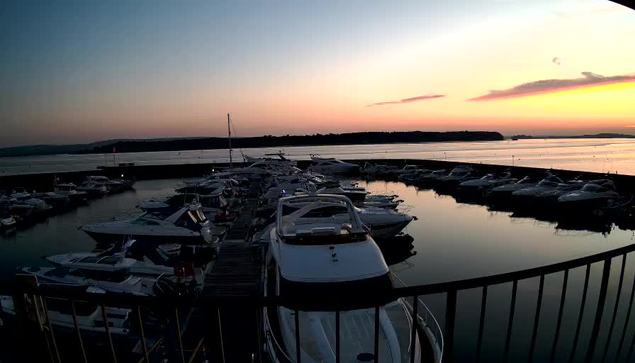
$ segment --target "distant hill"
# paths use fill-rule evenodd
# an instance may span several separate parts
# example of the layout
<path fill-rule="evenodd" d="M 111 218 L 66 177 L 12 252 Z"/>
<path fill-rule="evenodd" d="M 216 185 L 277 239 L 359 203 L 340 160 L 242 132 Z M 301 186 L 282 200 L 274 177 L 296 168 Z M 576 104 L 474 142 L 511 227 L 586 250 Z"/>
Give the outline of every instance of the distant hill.
<path fill-rule="evenodd" d="M 518 135 L 514 135 L 508 138 L 513 139 L 561 139 L 566 138 L 570 139 L 589 138 L 635 138 L 635 135 L 615 133 L 596 133 L 598 134 L 575 135 L 571 136 L 571 135 L 566 136 L 550 135 L 544 136 Z"/>
<path fill-rule="evenodd" d="M 269 135 L 258 137 L 232 138 L 232 148 L 282 147 L 293 146 L 345 145 L 364 144 L 413 143 L 430 142 L 467 141 L 485 141 L 504 140 L 503 136 L 497 132 L 479 131 L 433 132 L 411 131 L 413 132 L 365 132 L 334 134 L 321 134 L 298 136 L 287 135 L 283 136 L 273 136 Z M 228 145 L 227 138 L 210 137 L 212 138 L 181 139 L 163 140 L 139 140 L 119 141 L 108 145 L 98 146 L 80 151 L 76 153 L 105 153 L 112 152 L 112 147 L 116 148 L 117 153 L 126 152 L 167 151 L 213 149 L 225 149 Z"/>

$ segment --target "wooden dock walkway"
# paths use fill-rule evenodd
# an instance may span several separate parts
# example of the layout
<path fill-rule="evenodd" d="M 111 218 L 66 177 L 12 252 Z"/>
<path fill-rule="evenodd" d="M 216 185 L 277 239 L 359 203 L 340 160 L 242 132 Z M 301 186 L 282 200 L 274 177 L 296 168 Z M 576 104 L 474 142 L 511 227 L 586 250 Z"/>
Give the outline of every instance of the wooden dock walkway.
<path fill-rule="evenodd" d="M 256 198 L 250 198 L 243 207 L 238 218 L 232 225 L 221 245 L 215 262 L 211 269 L 206 273 L 201 295 L 212 298 L 216 297 L 223 298 L 231 297 L 246 298 L 260 296 L 261 288 L 262 267 L 259 252 L 254 250 L 249 240 L 251 223 L 258 204 Z M 190 318 L 190 334 L 197 334 L 205 337 L 206 350 L 213 361 L 222 362 L 251 362 L 251 354 L 258 351 L 258 334 L 260 330 L 259 309 L 248 308 L 244 307 L 226 307 L 220 308 L 212 307 L 195 309 Z"/>

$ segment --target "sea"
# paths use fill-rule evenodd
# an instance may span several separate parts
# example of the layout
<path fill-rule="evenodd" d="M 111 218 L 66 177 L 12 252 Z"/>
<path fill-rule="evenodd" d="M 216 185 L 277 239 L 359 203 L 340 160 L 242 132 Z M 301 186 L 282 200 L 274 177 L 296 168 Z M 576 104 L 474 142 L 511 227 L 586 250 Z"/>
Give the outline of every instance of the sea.
<path fill-rule="evenodd" d="M 450 196 L 398 182 L 358 180 L 359 184 L 374 194 L 397 194 L 404 201 L 399 209 L 418 218 L 403 231 L 412 238 L 412 245 L 399 254 L 400 258 L 390 261 L 392 271 L 409 286 L 455 280 L 506 272 L 555 263 L 610 250 L 634 243 L 635 232 L 612 225 L 590 226 L 565 226 L 528 217 L 518 217 L 509 212 L 492 211 L 485 206 L 461 203 Z M 384 159 L 414 158 L 516 165 L 635 175 L 635 139 L 549 139 L 487 142 L 296 147 L 281 148 L 291 159 L 305 159 L 314 154 L 345 159 Z M 134 190 L 96 200 L 67 213 L 54 216 L 32 226 L 0 235 L 0 279 L 10 279 L 18 266 L 47 266 L 42 256 L 72 252 L 89 251 L 96 247 L 94 241 L 78 228 L 87 224 L 140 214 L 138 205 L 147 200 L 170 196 L 183 181 L 176 179 L 137 181 Z M 486 311 L 482 361 L 491 362 L 503 361 L 503 349 L 510 307 L 511 284 L 490 286 Z M 112 161 L 113 155 L 58 155 L 0 159 L 0 170 L 7 174 L 70 170 L 88 170 Z M 537 278 L 519 282 L 509 361 L 526 360 L 534 319 L 539 282 Z M 455 340 L 455 360 L 471 362 L 475 352 L 481 296 L 481 290 L 462 291 L 458 295 Z M 534 361 L 549 361 L 563 280 L 562 273 L 546 276 Z M 562 328 L 556 354 L 556 362 L 569 354 L 578 316 L 585 270 L 579 267 L 570 271 Z M 140 153 L 116 155 L 116 162 L 133 162 L 138 165 L 149 164 L 223 162 L 228 160 L 227 150 Z M 585 312 L 575 361 L 582 360 L 590 338 L 593 315 L 597 305 L 602 265 L 593 264 Z M 616 318 L 616 335 L 621 333 L 635 276 L 635 253 L 626 259 L 623 287 Z M 622 259 L 617 257 L 612 263 L 606 312 L 612 312 Z M 434 295 L 421 298 L 443 326 L 445 314 L 445 295 Z M 244 154 L 255 157 L 280 149 L 243 149 Z M 607 353 L 607 361 L 617 361 L 616 350 L 614 345 Z M 629 344 L 635 337 L 635 330 L 629 327 L 625 341 Z M 606 338 L 607 322 L 599 339 Z"/>
<path fill-rule="evenodd" d="M 622 138 L 606 139 L 579 139 L 529 139 L 476 142 L 454 142 L 407 144 L 381 144 L 292 147 L 242 149 L 234 150 L 232 155 L 235 160 L 242 160 L 242 155 L 257 157 L 270 153 L 285 152 L 290 159 L 308 160 L 312 154 L 343 159 L 423 159 L 456 161 L 517 166 L 522 166 L 635 175 L 635 139 Z M 202 150 L 108 154 L 56 155 L 0 158 L 0 175 L 25 174 L 45 172 L 54 172 L 95 170 L 99 166 L 116 165 L 120 163 L 134 163 L 138 165 L 160 165 L 229 162 L 229 154 L 227 150 Z"/>

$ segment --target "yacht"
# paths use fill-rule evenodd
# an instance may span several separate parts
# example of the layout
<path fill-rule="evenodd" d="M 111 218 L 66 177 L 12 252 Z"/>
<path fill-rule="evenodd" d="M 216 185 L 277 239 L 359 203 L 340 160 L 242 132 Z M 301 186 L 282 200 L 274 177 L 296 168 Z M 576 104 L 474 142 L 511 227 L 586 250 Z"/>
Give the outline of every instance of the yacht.
<path fill-rule="evenodd" d="M 478 178 L 474 175 L 474 171 L 473 167 L 460 165 L 452 169 L 450 173 L 444 176 L 437 178 L 437 182 L 444 187 L 453 187 L 465 181 L 466 181 Z"/>
<path fill-rule="evenodd" d="M 266 339 L 265 347 L 272 362 L 288 362 L 300 357 L 303 362 L 409 362 L 412 354 L 415 361 L 440 361 L 442 352 L 420 319 L 414 319 L 419 323 L 415 332 L 411 331 L 413 319 L 410 308 L 403 299 L 394 300 L 390 297 L 393 286 L 390 271 L 377 245 L 369 235 L 350 200 L 343 196 L 325 195 L 308 195 L 282 198 L 279 202 L 275 227 L 271 228 L 265 263 L 264 276 L 265 296 L 282 298 L 283 306 L 263 307 L 263 327 Z M 338 310 L 342 332 L 340 336 L 340 356 L 336 358 L 335 317 Z M 379 320 L 379 357 L 374 357 L 374 320 Z M 332 220 L 333 213 L 347 216 L 346 220 Z M 424 347 L 434 346 L 424 358 Z M 380 316 L 374 317 L 377 305 Z M 414 336 L 414 344 L 410 344 Z"/>
<path fill-rule="evenodd" d="M 67 195 L 60 194 L 53 192 L 45 192 L 43 193 L 34 193 L 32 197 L 43 200 L 47 204 L 54 208 L 61 209 L 67 207 L 70 203 L 70 199 Z"/>
<path fill-rule="evenodd" d="M 400 204 L 404 202 L 404 201 L 400 199 L 395 199 L 398 197 L 395 195 L 390 196 L 378 195 L 368 195 L 365 200 L 363 204 L 363 208 L 381 208 L 396 209 Z"/>
<path fill-rule="evenodd" d="M 119 262 L 119 258 L 110 256 L 108 260 L 88 267 L 84 266 L 80 268 L 74 267 L 22 267 L 17 270 L 21 273 L 30 274 L 36 276 L 41 284 L 65 284 L 70 286 L 83 287 L 93 286 L 110 293 L 129 294 L 141 296 L 150 296 L 154 294 L 154 286 L 158 278 L 150 278 L 135 276 L 130 273 L 129 267 L 135 261 L 129 259 L 122 264 L 115 266 L 115 263 Z"/>
<path fill-rule="evenodd" d="M 17 227 L 17 223 L 16 219 L 12 216 L 3 216 L 5 217 L 0 217 L 0 231 L 5 231 L 10 230 L 16 227 Z"/>
<path fill-rule="evenodd" d="M 355 205 L 359 206 L 363 205 L 365 199 L 368 194 L 365 189 L 351 188 L 346 188 L 341 186 L 337 181 L 333 183 L 328 183 L 322 188 L 316 191 L 319 194 L 328 194 L 341 195 L 345 196 L 352 201 Z"/>
<path fill-rule="evenodd" d="M 549 175 L 543 179 L 538 183 L 534 186 L 532 186 L 513 191 L 512 193 L 512 197 L 518 200 L 528 200 L 532 198 L 541 193 L 550 191 L 556 189 L 560 185 L 565 183 L 561 179 L 553 175 Z"/>
<path fill-rule="evenodd" d="M 394 237 L 399 234 L 402 230 L 416 218 L 407 214 L 393 210 L 384 208 L 371 207 L 367 208 L 365 207 L 356 209 L 363 223 L 369 228 L 371 236 L 374 238 L 383 239 Z"/>
<path fill-rule="evenodd" d="M 460 188 L 466 191 L 473 190 L 483 190 L 496 187 L 507 184 L 515 183 L 517 179 L 511 177 L 511 173 L 507 172 L 501 174 L 495 173 L 491 173 L 484 176 L 478 179 L 476 179 L 465 181 L 459 184 Z"/>
<path fill-rule="evenodd" d="M 577 181 L 577 180 L 559 184 L 556 188 L 540 192 L 534 195 L 534 202 L 540 204 L 549 204 L 556 203 L 559 197 L 566 194 L 582 189 L 587 183 L 583 181 Z"/>
<path fill-rule="evenodd" d="M 588 183 L 578 191 L 574 191 L 563 195 L 558 198 L 559 205 L 568 208 L 580 208 L 584 209 L 591 208 L 599 208 L 607 206 L 610 203 L 619 199 L 620 199 L 620 194 L 615 189 L 613 182 L 609 181 L 605 181 L 602 183 L 592 182 Z"/>
<path fill-rule="evenodd" d="M 405 165 L 403 168 L 397 171 L 396 172 L 397 177 L 399 180 L 410 179 L 409 176 L 411 176 L 417 174 L 421 171 L 425 171 L 428 169 L 423 169 L 418 165 Z"/>
<path fill-rule="evenodd" d="M 131 189 L 134 184 L 134 180 L 113 179 L 103 176 L 87 176 L 87 183 L 93 185 L 98 186 L 104 186 L 107 188 L 109 193 L 117 193 L 126 190 Z"/>
<path fill-rule="evenodd" d="M 32 207 L 32 211 L 28 213 L 28 215 L 41 216 L 50 211 L 53 208 L 40 198 L 36 198 L 31 194 L 25 191 L 21 190 L 22 191 L 16 191 L 10 195 L 14 202 L 14 208 L 28 209 L 28 207 L 22 207 L 24 206 L 28 206 Z"/>
<path fill-rule="evenodd" d="M 103 339 L 106 333 L 103 317 L 102 307 L 96 304 L 85 302 L 75 301 L 74 305 L 76 316 L 76 321 L 69 302 L 65 300 L 53 299 L 46 299 L 47 316 L 51 326 L 56 334 L 64 333 L 76 336 L 78 327 L 81 331 L 82 339 Z M 105 309 L 109 327 L 108 332 L 113 340 L 117 341 L 127 339 L 129 335 L 131 310 L 126 308 L 106 307 Z M 15 323 L 15 324 L 21 324 L 17 318 L 15 305 L 12 296 L 0 295 L 0 305 L 2 312 L 0 321 L 0 325 Z"/>
<path fill-rule="evenodd" d="M 94 224 L 81 227 L 81 229 L 99 243 L 113 243 L 131 239 L 155 242 L 159 244 L 166 243 L 199 244 L 213 243 L 217 241 L 210 231 L 210 223 L 199 205 L 194 204 L 181 208 L 172 214 L 164 218 L 164 215 L 147 212 L 140 216 L 129 219 Z"/>
<path fill-rule="evenodd" d="M 515 191 L 535 186 L 538 183 L 532 178 L 527 176 L 514 183 L 511 183 L 495 187 L 488 192 L 489 196 L 494 197 L 505 197 L 511 195 Z"/>
<path fill-rule="evenodd" d="M 99 183 L 95 183 L 91 180 L 87 180 L 75 189 L 80 192 L 85 192 L 88 198 L 100 198 L 108 194 L 109 190 L 105 185 Z"/>
<path fill-rule="evenodd" d="M 342 161 L 337 159 L 329 158 L 320 158 L 314 160 L 316 164 L 309 167 L 306 171 L 313 172 L 323 174 L 348 174 L 355 173 L 359 171 L 359 165 Z"/>
<path fill-rule="evenodd" d="M 77 186 L 72 183 L 64 183 L 60 184 L 56 184 L 54 187 L 54 193 L 67 196 L 69 199 L 70 203 L 75 205 L 86 202 L 88 198 L 88 194 L 86 192 L 78 191 L 76 190 Z"/>

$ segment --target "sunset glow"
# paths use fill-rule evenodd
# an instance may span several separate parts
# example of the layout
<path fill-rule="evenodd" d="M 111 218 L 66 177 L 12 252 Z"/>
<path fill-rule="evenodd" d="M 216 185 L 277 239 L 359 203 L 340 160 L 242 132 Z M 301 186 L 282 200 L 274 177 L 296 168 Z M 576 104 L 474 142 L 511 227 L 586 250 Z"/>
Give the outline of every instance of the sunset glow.
<path fill-rule="evenodd" d="M 491 130 L 507 134 L 573 134 L 633 131 L 635 108 L 635 11 L 605 0 L 530 1 L 458 1 L 439 1 L 259 2 L 220 3 L 200 1 L 184 4 L 168 1 L 65 2 L 61 3 L 12 1 L 0 14 L 0 43 L 2 47 L 0 75 L 0 146 L 86 142 L 115 138 L 145 138 L 226 135 L 226 113 L 233 113 L 238 136 L 301 134 L 378 130 Z"/>

